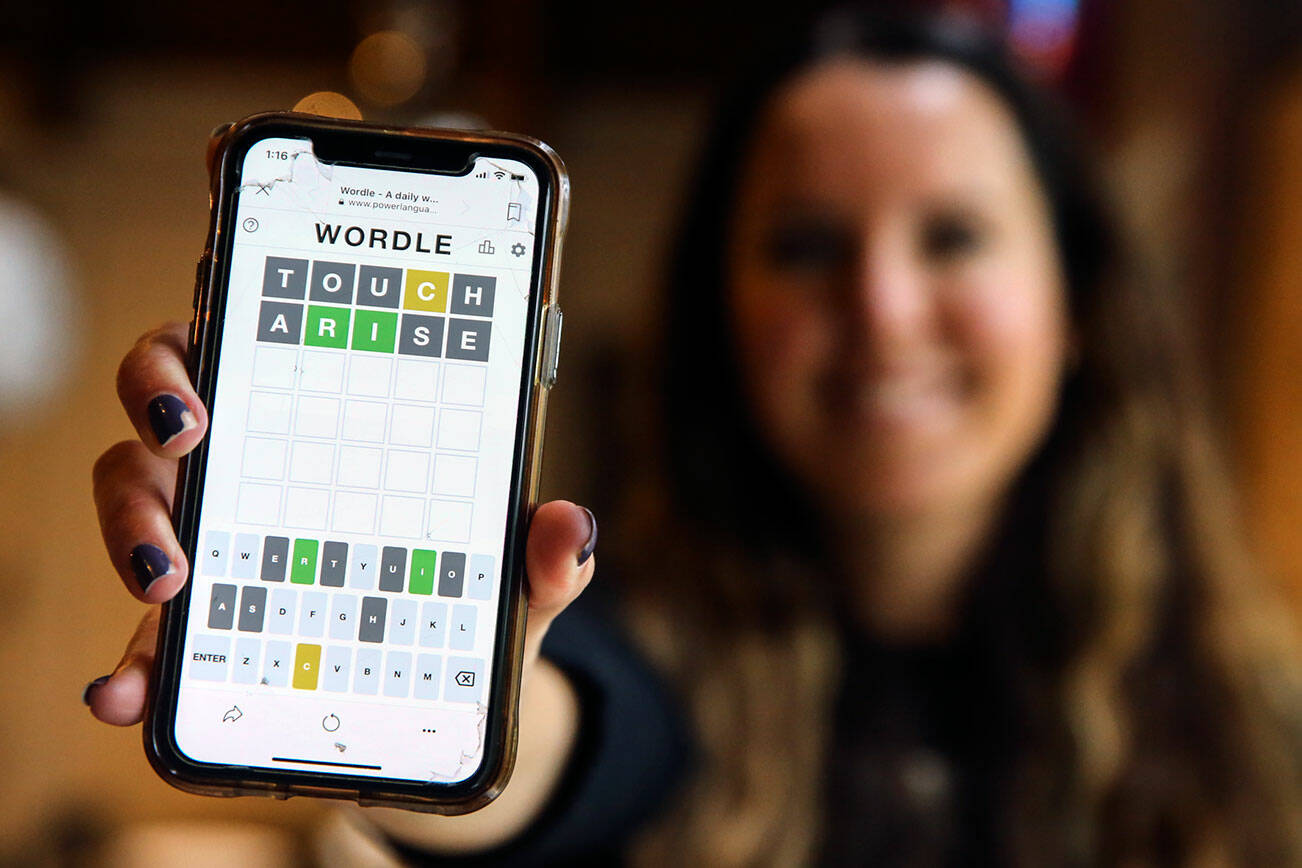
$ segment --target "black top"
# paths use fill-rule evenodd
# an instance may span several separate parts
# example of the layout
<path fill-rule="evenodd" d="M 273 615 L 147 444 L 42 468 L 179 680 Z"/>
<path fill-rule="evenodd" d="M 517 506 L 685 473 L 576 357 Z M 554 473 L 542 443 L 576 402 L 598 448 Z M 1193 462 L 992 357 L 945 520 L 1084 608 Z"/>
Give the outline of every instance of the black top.
<path fill-rule="evenodd" d="M 845 671 L 836 712 L 834 736 L 826 772 L 825 827 L 820 865 L 834 866 L 865 865 L 922 867 L 994 864 L 994 842 L 989 835 L 994 826 L 995 784 L 1001 777 L 1002 738 L 991 731 L 988 710 L 994 699 L 974 670 L 973 658 L 962 643 L 947 645 L 890 646 L 847 635 L 845 651 Z"/>
<path fill-rule="evenodd" d="M 1001 740 L 979 710 L 988 700 L 962 642 L 947 646 L 888 646 L 847 634 L 833 742 L 826 772 L 826 823 L 817 864 L 928 867 L 992 863 L 993 783 L 1000 778 Z M 441 857 L 398 845 L 398 853 L 415 865 L 461 866 L 618 865 L 631 837 L 675 797 L 693 768 L 691 736 L 679 702 L 617 630 L 607 608 L 586 598 L 559 616 L 546 637 L 542 652 L 571 677 L 583 708 L 576 750 L 550 803 L 527 829 L 506 845 L 472 857 Z"/>

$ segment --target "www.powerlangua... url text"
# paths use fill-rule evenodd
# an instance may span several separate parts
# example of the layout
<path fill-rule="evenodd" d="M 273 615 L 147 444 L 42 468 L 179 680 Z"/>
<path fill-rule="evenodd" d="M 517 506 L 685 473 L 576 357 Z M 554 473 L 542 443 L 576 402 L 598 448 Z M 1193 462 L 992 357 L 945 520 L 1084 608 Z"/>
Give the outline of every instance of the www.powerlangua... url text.
<path fill-rule="evenodd" d="M 380 210 L 395 210 L 406 211 L 416 213 L 429 213 L 432 209 L 427 206 L 395 202 L 359 200 L 347 200 L 347 205 L 354 206 L 365 207 Z"/>

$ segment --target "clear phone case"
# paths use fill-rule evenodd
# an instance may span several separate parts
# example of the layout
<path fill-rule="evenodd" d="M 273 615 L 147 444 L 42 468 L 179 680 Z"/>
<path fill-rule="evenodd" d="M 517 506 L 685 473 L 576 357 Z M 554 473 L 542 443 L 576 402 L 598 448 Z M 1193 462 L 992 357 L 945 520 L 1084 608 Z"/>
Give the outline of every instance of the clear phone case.
<path fill-rule="evenodd" d="M 205 251 L 198 264 L 189 355 L 190 374 L 200 397 L 207 402 L 215 389 L 216 347 L 221 326 L 234 216 L 233 155 L 246 143 L 274 132 L 324 137 L 344 137 L 339 141 L 449 143 L 449 150 L 471 148 L 477 153 L 509 154 L 536 167 L 540 182 L 538 233 L 534 288 L 539 298 L 531 305 L 526 332 L 525 414 L 518 426 L 511 506 L 501 580 L 500 609 L 483 760 L 477 773 L 456 785 L 424 785 L 330 773 L 286 772 L 242 766 L 216 766 L 190 761 L 176 746 L 173 715 L 177 702 L 190 583 L 164 608 L 143 734 L 146 753 L 157 774 L 172 785 L 189 792 L 214 796 L 323 797 L 444 814 L 467 813 L 489 803 L 503 790 L 511 774 L 516 755 L 520 674 L 527 607 L 523 589 L 523 549 L 528 523 L 536 504 L 547 399 L 554 378 L 561 320 L 557 297 L 561 245 L 568 215 L 569 180 L 562 162 L 546 144 L 512 133 L 400 128 L 286 112 L 253 115 L 231 126 L 223 136 L 215 154 L 211 182 L 212 215 Z M 195 564 L 198 511 L 207 457 L 206 442 L 180 463 L 173 519 L 182 545 Z"/>

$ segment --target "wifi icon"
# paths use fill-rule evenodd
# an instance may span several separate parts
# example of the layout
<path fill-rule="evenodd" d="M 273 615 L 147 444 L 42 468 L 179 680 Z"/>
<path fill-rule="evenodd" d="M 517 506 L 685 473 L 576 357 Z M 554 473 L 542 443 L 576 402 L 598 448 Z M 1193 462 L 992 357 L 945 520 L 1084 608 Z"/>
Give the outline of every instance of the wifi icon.
<path fill-rule="evenodd" d="M 494 171 L 494 177 L 499 180 L 505 177 L 506 172 L 500 171 Z"/>

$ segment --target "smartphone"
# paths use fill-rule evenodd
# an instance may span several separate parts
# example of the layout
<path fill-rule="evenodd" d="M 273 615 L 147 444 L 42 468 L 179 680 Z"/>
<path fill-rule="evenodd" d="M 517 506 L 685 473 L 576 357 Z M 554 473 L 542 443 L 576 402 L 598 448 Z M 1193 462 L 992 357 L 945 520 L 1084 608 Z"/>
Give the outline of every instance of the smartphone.
<path fill-rule="evenodd" d="M 188 791 L 219 795 L 324 796 L 443 813 L 474 811 L 500 793 L 513 768 L 524 621 L 524 547 L 539 474 L 546 399 L 555 377 L 562 319 L 555 295 L 569 183 L 560 158 L 539 141 L 511 134 L 394 128 L 292 113 L 254 115 L 232 126 L 219 143 L 212 175 L 210 232 L 198 268 L 189 361 L 194 386 L 211 414 L 209 435 L 180 466 L 173 519 L 191 566 L 191 579 L 164 611 L 144 741 L 152 765 L 168 782 Z"/>

